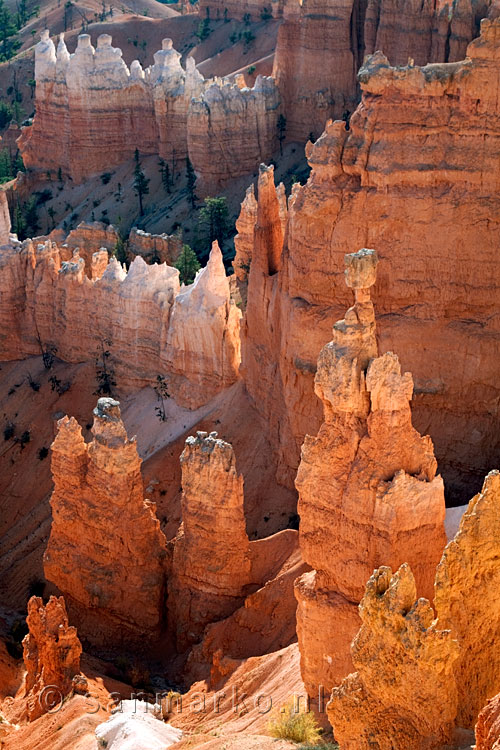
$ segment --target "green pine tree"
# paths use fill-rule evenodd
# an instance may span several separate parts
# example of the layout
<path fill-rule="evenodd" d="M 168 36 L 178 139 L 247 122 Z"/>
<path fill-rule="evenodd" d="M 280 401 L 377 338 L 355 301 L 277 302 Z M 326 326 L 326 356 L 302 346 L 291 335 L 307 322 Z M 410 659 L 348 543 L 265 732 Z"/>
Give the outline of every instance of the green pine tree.
<path fill-rule="evenodd" d="M 204 199 L 204 204 L 199 213 L 197 232 L 199 244 L 199 250 L 198 257 L 203 261 L 208 258 L 213 242 L 217 240 L 222 251 L 223 243 L 229 233 L 229 213 L 226 197 L 219 197 L 213 198 L 209 197 Z"/>
<path fill-rule="evenodd" d="M 180 254 L 174 265 L 179 270 L 181 283 L 186 284 L 190 284 L 194 279 L 198 270 L 200 269 L 200 264 L 195 253 L 188 244 L 184 244 Z"/>
<path fill-rule="evenodd" d="M 136 148 L 134 156 L 135 162 L 133 187 L 134 191 L 138 197 L 139 201 L 140 215 L 144 216 L 143 197 L 149 193 L 149 184 L 150 180 L 144 174 L 140 160 L 138 149 Z"/>
<path fill-rule="evenodd" d="M 195 192 L 196 178 L 196 174 L 192 164 L 188 156 L 186 159 L 187 186 L 189 198 L 191 206 L 194 210 L 197 198 Z"/>

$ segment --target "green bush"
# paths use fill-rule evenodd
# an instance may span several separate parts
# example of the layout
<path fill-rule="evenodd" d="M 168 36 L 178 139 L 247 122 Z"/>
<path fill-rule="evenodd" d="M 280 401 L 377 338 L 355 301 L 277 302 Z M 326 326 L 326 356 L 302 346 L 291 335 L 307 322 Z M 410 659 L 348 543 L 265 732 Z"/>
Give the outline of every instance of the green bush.
<path fill-rule="evenodd" d="M 269 733 L 272 737 L 289 740 L 295 742 L 307 743 L 312 746 L 317 745 L 320 740 L 321 731 L 312 712 L 302 712 L 295 707 L 295 703 L 292 699 L 281 709 L 274 712 L 269 721 L 267 729 Z"/>

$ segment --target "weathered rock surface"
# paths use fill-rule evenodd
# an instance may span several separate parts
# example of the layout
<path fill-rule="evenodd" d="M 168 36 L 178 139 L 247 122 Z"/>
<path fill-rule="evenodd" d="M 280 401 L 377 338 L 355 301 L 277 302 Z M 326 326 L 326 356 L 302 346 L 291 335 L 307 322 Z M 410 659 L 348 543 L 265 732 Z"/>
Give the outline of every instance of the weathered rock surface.
<path fill-rule="evenodd" d="M 182 526 L 174 547 L 171 579 L 169 583 L 169 620 L 176 633 L 178 648 L 182 650 L 199 640 L 207 624 L 227 617 L 243 603 L 251 578 L 251 566 L 250 547 L 245 525 L 243 489 L 243 477 L 237 473 L 234 453 L 231 445 L 217 438 L 217 434 L 199 432 L 197 437 L 189 437 L 181 457 L 182 473 Z"/>
<path fill-rule="evenodd" d="M 268 161 L 277 147 L 277 125 L 279 113 L 280 97 L 273 78 L 258 75 L 252 90 L 245 86 L 241 88 L 235 83 L 217 81 L 206 88 L 200 97 L 193 99 L 189 108 L 187 123 L 187 133 L 189 157 L 198 176 L 197 192 L 202 196 L 215 194 L 225 181 L 243 174 L 252 173 L 261 161 Z"/>
<path fill-rule="evenodd" d="M 178 235 L 156 234 L 152 234 L 139 229 L 133 228 L 130 233 L 128 241 L 128 250 L 133 256 L 140 255 L 149 263 L 166 263 L 170 266 L 173 266 L 179 255 L 182 249 L 182 240 Z"/>
<path fill-rule="evenodd" d="M 69 625 L 64 598 L 51 596 L 46 606 L 40 597 L 32 596 L 28 603 L 27 623 L 29 630 L 23 641 L 23 655 L 25 667 L 27 671 L 25 685 L 28 716 L 31 722 L 59 703 L 72 692 L 74 685 L 73 678 L 80 673 L 80 657 L 82 649 L 75 627 Z"/>
<path fill-rule="evenodd" d="M 134 438 L 129 440 L 120 417 L 119 403 L 109 398 L 100 398 L 94 412 L 93 441 L 86 445 L 79 425 L 74 418 L 64 417 L 58 424 L 58 432 L 52 446 L 52 467 L 54 490 L 51 499 L 52 525 L 44 561 L 45 576 L 64 593 L 70 612 L 75 612 L 80 634 L 91 642 L 104 645 L 112 632 L 115 643 L 141 641 L 146 633 L 152 635 L 158 633 L 162 619 L 164 603 L 166 541 L 155 513 L 155 505 L 144 499 L 140 460 Z"/>
<path fill-rule="evenodd" d="M 230 385 L 236 380 L 241 357 L 239 328 L 241 313 L 230 296 L 229 282 L 225 272 L 221 251 L 215 241 L 206 267 L 199 271 L 193 283 L 181 290 L 174 300 L 165 346 L 161 354 L 163 364 L 168 374 L 169 390 L 179 403 L 190 408 L 197 408 L 207 402 L 207 397 Z"/>
<path fill-rule="evenodd" d="M 500 696 L 496 695 L 494 698 L 490 699 L 486 705 L 481 711 L 475 728 L 476 742 L 476 750 L 499 750 L 500 746 Z"/>
<path fill-rule="evenodd" d="M 187 57 L 185 70 L 170 38 L 162 41 L 162 49 L 155 53 L 153 65 L 144 70 L 136 59 L 129 69 L 123 60 L 121 49 L 112 47 L 110 35 L 101 34 L 94 49 L 89 34 L 80 34 L 75 53 L 69 54 L 62 33 L 57 50 L 47 31 L 43 31 L 41 41 L 35 46 L 36 115 L 32 125 L 23 129 L 18 143 L 25 165 L 31 170 L 60 172 L 79 184 L 90 176 L 106 172 L 111 168 L 132 158 L 137 148 L 142 155 L 156 154 L 170 163 L 189 156 L 199 177 L 197 189 L 200 194 L 214 191 L 224 180 L 253 172 L 260 161 L 269 159 L 277 143 L 277 113 L 280 97 L 272 79 L 259 76 L 253 88 L 241 88 L 223 79 L 205 80 L 197 70 L 193 57 Z"/>
<path fill-rule="evenodd" d="M 282 97 L 287 120 L 287 139 L 305 142 L 312 134 L 317 139 L 329 118 L 339 118 L 352 114 L 359 100 L 359 90 L 355 76 L 366 55 L 381 49 L 393 65 L 405 65 L 411 58 L 416 64 L 445 63 L 460 60 L 465 56 L 467 45 L 479 32 L 477 19 L 487 14 L 490 2 L 484 2 L 479 10 L 466 0 L 454 4 L 413 1 L 402 4 L 396 0 L 369 0 L 363 3 L 356 0 L 339 0 L 334 3 L 323 0 L 291 0 L 284 5 L 284 21 L 279 31 L 273 73 Z"/>
<path fill-rule="evenodd" d="M 500 635 L 500 605 L 497 594 L 500 583 L 500 571 L 498 566 L 500 529 L 500 472 L 492 471 L 486 478 L 481 492 L 470 501 L 469 506 L 462 518 L 458 534 L 447 546 L 436 572 L 435 595 L 434 602 L 440 628 L 450 629 L 460 646 L 459 658 L 455 664 L 455 672 L 458 691 L 458 725 L 472 728 L 485 702 L 500 691 L 500 658 L 496 644 Z"/>
<path fill-rule="evenodd" d="M 0 246 L 9 244 L 10 240 L 11 223 L 6 194 L 3 190 L 0 193 Z"/>
<path fill-rule="evenodd" d="M 366 249 L 346 256 L 346 284 L 355 290 L 355 304 L 333 328 L 333 339 L 320 353 L 314 387 L 324 406 L 324 422 L 316 437 L 306 436 L 296 480 L 299 495 L 300 543 L 304 560 L 316 570 L 296 582 L 298 630 L 303 679 L 312 697 L 321 685 L 328 691 L 349 672 L 349 645 L 358 629 L 357 604 L 362 597 L 366 581 L 374 568 L 386 563 L 394 567 L 407 563 L 414 567 L 418 593 L 432 597 L 435 569 L 446 543 L 444 489 L 441 477 L 436 477 L 437 466 L 430 438 L 422 436 L 412 427 L 410 405 L 414 382 L 409 372 L 402 375 L 398 357 L 390 352 L 378 357 L 374 308 L 370 298 L 370 287 L 375 283 L 377 258 L 373 250 Z"/>
<path fill-rule="evenodd" d="M 235 275 L 240 282 L 247 282 L 252 258 L 255 225 L 257 220 L 257 203 L 255 197 L 254 187 L 253 184 L 247 189 L 245 197 L 241 205 L 240 213 L 236 223 L 237 234 L 234 239 L 235 247 L 235 257 L 233 261 L 233 267 Z"/>
<path fill-rule="evenodd" d="M 194 284 L 180 292 L 178 270 L 164 264 L 146 264 L 142 257 L 136 256 L 127 273 L 113 257 L 108 261 L 106 250 L 91 254 L 89 250 L 84 251 L 90 262 L 89 272 L 79 250 L 67 261 L 71 250 L 65 242 L 60 246 L 49 240 L 35 246 L 30 240 L 5 247 L 0 256 L 0 359 L 16 359 L 40 353 L 40 349 L 55 351 L 60 359 L 70 362 L 96 361 L 102 369 L 103 352 L 108 351 L 107 365 L 119 387 L 128 389 L 156 383 L 158 374 L 171 375 L 170 392 L 183 405 L 192 408 L 207 402 L 219 391 L 237 380 L 240 359 L 239 310 L 230 299 L 229 285 L 218 249 L 213 250 L 209 263 L 199 274 Z"/>
<path fill-rule="evenodd" d="M 453 668 L 458 652 L 458 646 L 449 631 L 438 629 L 431 606 L 426 599 L 416 599 L 417 594 L 415 581 L 408 565 L 404 564 L 393 576 L 390 568 L 383 567 L 375 571 L 368 581 L 365 594 L 360 605 L 361 628 L 352 645 L 352 658 L 356 671 L 345 678 L 339 687 L 334 688 L 328 707 L 328 716 L 342 750 L 363 750 L 374 747 L 408 750 L 442 748 L 451 737 L 457 706 L 457 696 Z"/>
<path fill-rule="evenodd" d="M 307 152 L 313 173 L 304 187 L 295 186 L 289 201 L 285 246 L 277 275 L 253 273 L 263 263 L 267 250 L 256 234 L 249 280 L 248 303 L 243 327 L 242 364 L 247 389 L 267 422 L 279 454 L 278 479 L 291 487 L 304 437 L 321 424 L 321 405 L 314 395 L 314 376 L 318 354 L 330 338 L 330 321 L 341 316 L 348 305 L 343 279 L 343 259 L 347 247 L 377 246 L 383 264 L 373 293 L 379 313 L 379 342 L 381 349 L 399 352 L 403 369 L 412 372 L 415 384 L 413 411 L 415 426 L 430 432 L 449 493 L 459 500 L 469 498 L 498 457 L 497 363 L 499 355 L 499 320 L 495 310 L 494 292 L 500 285 L 500 268 L 497 262 L 497 232 L 489 217 L 497 213 L 498 173 L 494 166 L 499 151 L 497 59 L 500 47 L 500 22 L 483 21 L 481 37 L 470 44 L 465 62 L 392 69 L 380 54 L 370 58 L 360 73 L 363 100 L 351 119 L 349 132 L 341 122 L 329 123 L 324 133 Z"/>

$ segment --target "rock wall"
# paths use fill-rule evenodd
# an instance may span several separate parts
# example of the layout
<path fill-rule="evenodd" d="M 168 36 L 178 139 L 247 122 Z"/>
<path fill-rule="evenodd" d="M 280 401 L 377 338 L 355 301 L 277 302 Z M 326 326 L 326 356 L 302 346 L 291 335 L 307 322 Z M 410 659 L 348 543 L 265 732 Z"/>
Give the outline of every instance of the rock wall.
<path fill-rule="evenodd" d="M 199 13 L 200 17 L 208 17 L 212 19 L 233 19 L 244 20 L 245 16 L 249 17 L 255 21 L 272 17 L 277 18 L 282 17 L 285 0 L 200 0 L 199 7 Z"/>
<path fill-rule="evenodd" d="M 455 665 L 455 672 L 458 691 L 458 726 L 473 728 L 480 711 L 488 699 L 500 692 L 500 659 L 496 645 L 500 636 L 500 606 L 497 595 L 500 578 L 498 559 L 500 551 L 500 471 L 491 471 L 486 478 L 481 492 L 472 499 L 462 519 L 458 533 L 447 546 L 436 572 L 435 595 L 435 607 L 440 627 L 449 629 L 460 645 L 460 655 Z"/>
<path fill-rule="evenodd" d="M 217 438 L 217 433 L 198 432 L 197 437 L 188 437 L 181 459 L 182 473 L 182 525 L 180 533 L 175 541 L 171 579 L 169 583 L 169 617 L 180 652 L 200 639 L 207 624 L 220 620 L 231 614 L 243 603 L 251 580 L 250 545 L 246 531 L 244 511 L 243 477 L 237 473 L 235 456 L 231 445 Z"/>
<path fill-rule="evenodd" d="M 103 646 L 113 638 L 115 644 L 141 643 L 146 633 L 153 636 L 159 633 L 164 611 L 166 541 L 155 513 L 155 505 L 144 499 L 141 464 L 134 438 L 129 441 L 120 416 L 119 403 L 109 398 L 100 398 L 94 411 L 93 438 L 89 444 L 85 443 L 80 427 L 74 418 L 65 417 L 58 422 L 58 431 L 52 446 L 52 470 L 54 489 L 51 499 L 52 523 L 50 535 L 44 557 L 44 575 L 64 594 L 70 611 L 74 611 L 80 634 L 90 642 Z"/>
<path fill-rule="evenodd" d="M 458 648 L 449 631 L 438 629 L 432 608 L 426 599 L 416 599 L 417 593 L 414 579 L 409 566 L 403 565 L 393 576 L 390 568 L 383 567 L 375 571 L 367 583 L 366 592 L 360 605 L 361 628 L 352 645 L 352 657 L 356 672 L 348 676 L 339 687 L 334 688 L 328 707 L 328 716 L 342 750 L 367 750 L 374 747 L 413 750 L 420 748 L 438 750 L 448 743 L 451 738 L 456 713 L 457 697 L 453 666 L 458 654 Z"/>
<path fill-rule="evenodd" d="M 238 378 L 240 354 L 239 327 L 240 312 L 230 299 L 229 286 L 218 248 L 213 250 L 208 264 L 199 273 L 194 283 L 180 292 L 178 270 L 163 264 L 147 265 L 141 257 L 136 257 L 127 273 L 113 257 L 108 261 L 106 251 L 93 254 L 91 262 L 92 279 L 87 275 L 85 262 L 77 250 L 70 260 L 62 260 L 71 253 L 66 245 L 59 246 L 50 240 L 36 246 L 30 240 L 5 247 L 0 255 L 0 342 L 1 360 L 17 359 L 51 350 L 63 361 L 74 362 L 96 360 L 102 369 L 104 352 L 108 351 L 107 363 L 119 388 L 128 389 L 155 383 L 158 375 L 163 374 L 169 383 L 169 393 L 180 403 L 191 408 L 201 405 Z"/>
<path fill-rule="evenodd" d="M 198 177 L 197 192 L 201 196 L 214 194 L 229 179 L 253 172 L 261 161 L 268 161 L 278 146 L 278 123 L 280 99 L 278 91 L 272 78 L 259 75 L 252 89 L 228 82 L 221 85 L 217 82 L 208 86 L 200 97 L 193 100 L 189 108 L 187 126 L 187 132 L 189 156 Z"/>
<path fill-rule="evenodd" d="M 83 650 L 75 627 L 69 625 L 64 598 L 51 596 L 45 606 L 40 597 L 32 596 L 28 603 L 27 623 L 29 631 L 23 641 L 23 657 L 26 670 L 25 689 L 28 718 L 32 721 L 61 703 L 74 690 L 74 679 L 80 672 L 80 656 Z"/>
<path fill-rule="evenodd" d="M 123 60 L 121 49 L 112 47 L 110 35 L 100 34 L 95 50 L 88 34 L 79 35 L 75 53 L 69 54 L 62 34 L 57 49 L 45 30 L 35 48 L 36 112 L 33 124 L 23 130 L 18 142 L 26 167 L 30 170 L 60 172 L 78 183 L 133 158 L 136 148 L 143 155 L 155 154 L 169 161 L 183 159 L 189 154 L 199 179 L 198 194 L 213 194 L 223 180 L 253 172 L 260 161 L 269 159 L 276 145 L 279 95 L 272 79 L 259 76 L 253 88 L 240 88 L 223 80 L 206 81 L 196 69 L 194 58 L 188 56 L 185 71 L 180 62 L 180 53 L 174 50 L 170 39 L 163 40 L 162 49 L 154 54 L 154 64 L 144 70 L 136 59 L 128 69 Z"/>
<path fill-rule="evenodd" d="M 147 263 L 167 263 L 167 265 L 173 266 L 179 255 L 182 249 L 182 241 L 179 236 L 163 234 L 159 235 L 149 233 L 139 229 L 133 228 L 129 235 L 127 248 L 132 257 L 139 255 L 145 259 Z"/>
<path fill-rule="evenodd" d="M 334 3 L 323 0 L 288 0 L 284 7 L 284 21 L 279 31 L 273 74 L 283 99 L 287 122 L 286 136 L 290 140 L 303 142 L 312 135 L 316 138 L 320 135 L 328 119 L 345 117 L 353 112 L 359 100 L 359 89 L 355 76 L 366 55 L 382 50 L 393 65 L 405 65 L 411 57 L 419 66 L 427 63 L 457 61 L 465 56 L 467 45 L 479 32 L 478 19 L 487 14 L 490 4 L 488 0 L 474 7 L 468 0 L 450 3 L 418 2 L 414 0 L 402 3 L 395 0 L 338 0 Z"/>
<path fill-rule="evenodd" d="M 300 544 L 304 560 L 316 570 L 298 580 L 296 585 L 298 633 L 303 681 L 312 697 L 317 695 L 320 686 L 328 691 L 350 672 L 349 646 L 359 627 L 357 608 L 372 570 L 385 563 L 395 567 L 407 562 L 414 568 L 418 593 L 432 598 L 435 570 L 446 542 L 444 527 L 445 504 L 443 481 L 436 473 L 437 466 L 430 437 L 421 437 L 412 425 L 410 406 L 414 383 L 409 372 L 402 375 L 398 357 L 391 352 L 378 357 L 374 308 L 370 298 L 370 287 L 375 283 L 377 259 L 374 251 L 365 249 L 346 256 L 346 284 L 355 290 L 355 304 L 333 328 L 333 339 L 320 353 L 314 387 L 324 407 L 324 420 L 317 437 L 306 436 L 296 480 L 299 496 Z"/>
<path fill-rule="evenodd" d="M 475 729 L 476 743 L 476 750 L 499 750 L 500 746 L 500 698 L 497 694 L 494 698 L 490 699 L 479 715 Z"/>
<path fill-rule="evenodd" d="M 360 74 L 363 97 L 347 132 L 342 122 L 329 123 L 322 137 L 306 151 L 313 171 L 305 187 L 295 186 L 288 203 L 288 216 L 280 270 L 274 275 L 261 270 L 267 250 L 256 229 L 242 344 L 242 366 L 248 391 L 269 426 L 278 454 L 278 479 L 291 487 L 305 434 L 320 427 L 322 406 L 312 390 L 318 354 L 330 338 L 330 323 L 348 306 L 343 279 L 343 259 L 347 248 L 377 246 L 382 264 L 373 295 L 379 314 L 379 342 L 381 349 L 400 352 L 403 369 L 412 372 L 415 384 L 413 411 L 415 426 L 430 433 L 449 494 L 462 502 L 479 488 L 482 476 L 495 464 L 499 453 L 497 363 L 499 355 L 499 323 L 492 291 L 500 286 L 500 270 L 497 261 L 497 228 L 490 216 L 497 214 L 498 174 L 495 166 L 500 147 L 498 108 L 498 58 L 500 47 L 500 22 L 483 21 L 481 37 L 470 44 L 465 62 L 393 69 L 380 54 L 369 59 Z M 267 235 L 280 231 L 276 215 Z"/>

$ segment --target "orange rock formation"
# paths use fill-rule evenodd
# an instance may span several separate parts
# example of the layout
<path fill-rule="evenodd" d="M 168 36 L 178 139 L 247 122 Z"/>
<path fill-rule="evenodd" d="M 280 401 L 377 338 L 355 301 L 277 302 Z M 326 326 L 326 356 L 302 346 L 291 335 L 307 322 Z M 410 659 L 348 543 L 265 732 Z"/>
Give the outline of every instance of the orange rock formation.
<path fill-rule="evenodd" d="M 383 55 L 370 57 L 359 74 L 363 97 L 347 132 L 342 122 L 329 123 L 323 135 L 306 151 L 313 171 L 305 187 L 295 187 L 289 200 L 285 246 L 277 275 L 253 270 L 262 266 L 266 250 L 256 231 L 242 344 L 242 368 L 249 393 L 266 421 L 279 454 L 278 479 L 291 487 L 305 434 L 314 432 L 321 422 L 321 405 L 314 395 L 313 384 L 318 354 L 329 339 L 330 322 L 348 306 L 343 280 L 343 259 L 347 247 L 377 246 L 383 263 L 374 292 L 379 314 L 380 348 L 400 352 L 403 368 L 412 372 L 415 382 L 413 409 L 415 425 L 430 432 L 449 492 L 462 498 L 469 498 L 483 475 L 495 464 L 499 446 L 496 418 L 483 394 L 496 391 L 499 331 L 492 290 L 500 285 L 500 270 L 497 260 L 497 233 L 489 218 L 497 212 L 498 172 L 493 166 L 499 149 L 497 60 L 500 47 L 500 21 L 483 21 L 481 37 L 470 44 L 465 62 L 392 69 Z M 273 228 L 278 232 L 278 216 L 273 217 Z"/>
<path fill-rule="evenodd" d="M 76 419 L 65 417 L 58 422 L 58 432 L 52 446 L 52 468 L 54 487 L 51 503 L 53 517 L 50 536 L 44 558 L 45 576 L 64 593 L 69 609 L 78 619 L 80 633 L 94 643 L 104 643 L 113 632 L 117 640 L 141 642 L 145 633 L 156 634 L 160 628 L 164 603 L 166 541 L 155 513 L 155 505 L 144 499 L 140 460 L 134 438 L 129 440 L 120 417 L 119 403 L 109 398 L 100 398 L 94 412 L 93 441 L 86 445 Z"/>
<path fill-rule="evenodd" d="M 312 697 L 321 686 L 328 691 L 350 672 L 349 646 L 359 627 L 357 604 L 362 597 L 366 581 L 375 567 L 387 562 L 394 567 L 408 561 L 415 571 L 418 592 L 432 597 L 435 570 L 445 544 L 444 520 L 445 510 L 443 481 L 437 474 L 431 438 L 421 436 L 412 426 L 409 402 L 413 391 L 413 380 L 408 372 L 402 376 L 398 357 L 390 353 L 377 357 L 375 314 L 369 288 L 375 283 L 377 258 L 374 250 L 364 250 L 346 256 L 346 283 L 355 290 L 355 304 L 333 328 L 333 339 L 320 353 L 315 381 L 316 393 L 323 403 L 325 420 L 316 438 L 306 436 L 296 481 L 299 494 L 300 542 L 304 560 L 317 570 L 304 576 L 296 584 L 298 632 L 303 679 Z"/>
<path fill-rule="evenodd" d="M 194 58 L 188 56 L 185 70 L 180 64 L 180 53 L 173 49 L 172 39 L 163 39 L 161 50 L 155 53 L 153 65 L 143 70 L 139 62 L 134 60 L 129 69 L 123 60 L 121 50 L 111 46 L 112 38 L 107 34 L 100 34 L 95 50 L 88 34 L 80 34 L 75 54 L 69 54 L 62 33 L 57 50 L 47 30 L 35 48 L 36 114 L 33 125 L 24 128 L 18 142 L 25 164 L 30 170 L 62 172 L 77 183 L 132 158 L 136 149 L 143 155 L 156 154 L 169 161 L 182 159 L 189 155 L 199 178 L 198 194 L 213 192 L 222 181 L 253 171 L 262 159 L 269 159 L 277 144 L 277 111 L 280 99 L 273 79 L 258 76 L 253 89 L 243 88 L 221 79 L 206 81 L 196 68 Z M 51 137 L 57 131 L 58 139 Z"/>
<path fill-rule="evenodd" d="M 0 257 L 0 343 L 2 359 L 16 359 L 40 353 L 40 349 L 55 351 L 60 359 L 70 362 L 102 361 L 102 351 L 110 351 L 109 363 L 119 387 L 128 389 L 154 383 L 159 373 L 169 378 L 169 393 L 184 405 L 194 409 L 237 380 L 240 359 L 239 310 L 230 299 L 229 281 L 226 276 L 219 249 L 214 247 L 208 265 L 200 271 L 194 283 L 179 294 L 179 275 L 177 270 L 164 264 L 147 265 L 140 256 L 136 256 L 127 273 L 114 258 L 108 259 L 105 251 L 91 254 L 85 249 L 82 258 L 77 250 L 70 260 L 65 260 L 71 252 L 66 243 L 59 246 L 50 240 L 36 246 L 29 240 L 5 248 Z M 90 257 L 90 270 L 86 273 L 85 256 Z"/>
<path fill-rule="evenodd" d="M 82 649 L 75 627 L 69 625 L 64 598 L 51 596 L 46 606 L 40 597 L 32 596 L 28 603 L 27 623 L 29 630 L 23 641 L 23 657 L 26 670 L 25 690 L 27 697 L 27 708 L 29 720 L 33 721 L 55 705 L 57 706 L 74 688 L 74 677 L 80 673 L 80 657 Z"/>
<path fill-rule="evenodd" d="M 367 583 L 366 592 L 360 605 L 362 626 L 352 645 L 352 660 L 357 671 L 345 678 L 339 687 L 334 688 L 328 707 L 328 716 L 342 750 L 366 750 L 373 747 L 413 750 L 417 748 L 440 749 L 451 739 L 457 705 L 457 696 L 453 668 L 459 650 L 449 631 L 438 629 L 431 606 L 426 599 L 416 599 L 417 594 L 415 581 L 408 565 L 404 564 L 393 576 L 390 568 L 383 567 L 375 571 Z"/>
<path fill-rule="evenodd" d="M 476 750 L 499 750 L 500 746 L 500 695 L 497 695 L 491 699 L 481 711 L 475 728 L 476 742 Z"/>
<path fill-rule="evenodd" d="M 455 666 L 455 672 L 458 691 L 458 725 L 472 728 L 481 709 L 487 700 L 500 691 L 500 659 L 497 646 L 500 635 L 500 605 L 497 594 L 500 583 L 500 571 L 498 566 L 500 530 L 500 472 L 492 471 L 486 478 L 481 492 L 472 499 L 462 519 L 458 533 L 447 546 L 436 572 L 435 595 L 434 601 L 440 627 L 450 629 L 460 646 L 460 654 Z"/>
<path fill-rule="evenodd" d="M 189 437 L 181 457 L 182 473 L 182 525 L 180 533 L 175 542 L 172 567 L 172 576 L 169 583 L 170 621 L 176 633 L 179 650 L 199 640 L 207 624 L 228 616 L 243 603 L 251 578 L 250 546 L 245 527 L 243 492 L 243 477 L 237 473 L 234 453 L 231 445 L 217 438 L 217 433 L 198 432 L 197 437 Z"/>
<path fill-rule="evenodd" d="M 466 0 L 457 3 L 407 2 L 403 7 L 393 0 L 344 1 L 330 2 L 323 0 L 289 0 L 284 7 L 284 21 L 279 31 L 273 74 L 282 95 L 287 121 L 287 139 L 304 142 L 312 133 L 317 139 L 329 118 L 338 118 L 352 113 L 358 102 L 358 89 L 356 75 L 366 55 L 381 49 L 393 65 L 405 65 L 410 57 L 416 64 L 457 61 L 463 58 L 468 44 L 478 33 L 477 19 L 487 14 L 490 2 L 486 0 L 478 11 Z"/>

